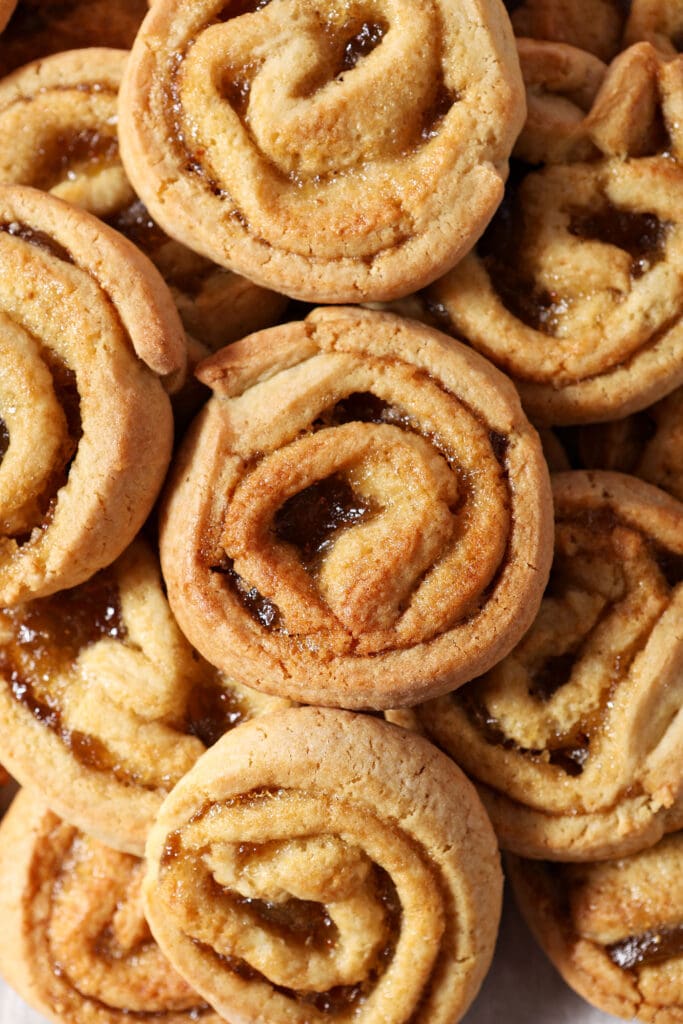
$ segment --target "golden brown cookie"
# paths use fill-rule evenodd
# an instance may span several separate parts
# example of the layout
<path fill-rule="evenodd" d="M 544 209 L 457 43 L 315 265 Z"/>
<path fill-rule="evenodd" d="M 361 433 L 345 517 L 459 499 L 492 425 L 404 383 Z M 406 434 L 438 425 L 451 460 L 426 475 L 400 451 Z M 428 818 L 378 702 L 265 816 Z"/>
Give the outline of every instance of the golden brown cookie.
<path fill-rule="evenodd" d="M 453 330 L 516 380 L 526 411 L 541 424 L 564 424 L 610 420 L 644 408 L 683 383 L 683 166 L 665 156 L 552 166 L 527 174 L 509 190 L 506 201 L 476 250 L 431 289 L 431 299 L 440 305 Z"/>
<path fill-rule="evenodd" d="M 170 235 L 218 263 L 285 294 L 315 302 L 386 300 L 405 294 L 437 278 L 472 246 L 500 201 L 509 154 L 524 117 L 523 90 L 511 30 L 501 5 L 493 0 L 463 0 L 458 5 L 431 0 L 418 5 L 404 0 L 384 0 L 370 8 L 360 0 L 312 5 L 304 0 L 229 2 L 225 0 L 162 0 L 154 4 L 134 45 L 121 93 L 121 148 L 130 179 L 153 216 Z"/>
<path fill-rule="evenodd" d="M 538 617 L 517 648 L 490 672 L 453 694 L 422 707 L 419 715 L 427 734 L 475 778 L 502 846 L 523 856 L 566 861 L 604 858 L 634 852 L 656 842 L 663 833 L 683 826 L 683 635 L 683 505 L 652 486 L 620 473 L 560 473 L 553 480 L 556 509 L 556 552 L 550 580 Z"/>
<path fill-rule="evenodd" d="M 583 865 L 569 865 L 524 861 L 510 856 L 505 865 L 519 904 L 538 941 L 569 985 L 596 1007 L 621 1017 L 659 1024 L 679 1024 L 683 1019 L 683 833 L 679 832 L 662 839 L 655 847 L 626 859 Z"/>
<path fill-rule="evenodd" d="M 625 419 L 604 424 L 585 426 L 579 429 L 577 441 L 581 464 L 587 468 L 614 470 L 630 473 L 667 491 L 680 501 L 683 501 L 683 389 L 678 389 L 663 400 L 641 412 Z"/>
<path fill-rule="evenodd" d="M 79 587 L 11 610 L 0 610 L 0 749 L 3 761 L 21 783 L 37 790 L 57 813 L 113 847 L 141 855 L 148 830 L 164 797 L 207 747 L 238 722 L 287 703 L 235 685 L 201 659 L 185 640 L 172 616 L 163 591 L 157 561 L 148 545 L 137 540 L 110 569 L 104 570 Z"/>
<path fill-rule="evenodd" d="M 56 1024 L 117 1024 L 121 1021 L 184 1024 L 199 1020 L 206 1024 L 221 1024 L 221 1020 L 174 971 L 153 940 L 143 913 L 140 893 L 144 865 L 138 858 L 112 850 L 62 821 L 25 789 L 17 796 L 0 829 L 0 970 L 4 978 L 38 1011 Z"/>
<path fill-rule="evenodd" d="M 542 163 L 563 163 L 575 160 L 587 160 L 597 155 L 597 150 L 588 133 L 586 117 L 592 106 L 607 71 L 606 65 L 591 53 L 566 44 L 525 38 L 518 38 L 517 45 L 527 96 L 527 117 L 522 133 L 515 144 L 514 156 L 533 164 Z"/>
<path fill-rule="evenodd" d="M 624 38 L 628 46 L 642 40 L 650 42 L 662 56 L 668 59 L 675 59 L 683 48 L 683 10 L 678 0 L 633 0 L 625 29 Z"/>
<path fill-rule="evenodd" d="M 136 248 L 90 215 L 48 195 L 29 188 L 0 186 L 0 337 L 6 354 L 0 385 L 0 445 L 3 455 L 0 471 L 0 604 L 9 605 L 76 585 L 113 560 L 125 549 L 148 515 L 167 470 L 172 440 L 171 408 L 161 379 L 183 372 L 186 339 L 167 289 L 151 264 Z"/>
<path fill-rule="evenodd" d="M 130 48 L 147 9 L 146 0 L 85 0 L 18 0 L 16 9 L 0 40 L 0 79 L 17 68 L 34 60 L 62 51 L 85 47 L 109 47 L 125 49 Z"/>
<path fill-rule="evenodd" d="M 17 0 L 0 0 L 0 32 L 2 32 L 6 26 L 15 8 Z"/>
<path fill-rule="evenodd" d="M 622 0 L 520 0 L 504 0 L 510 13 L 515 35 L 569 44 L 594 54 L 604 61 L 609 61 L 618 53 L 624 18 Z"/>
<path fill-rule="evenodd" d="M 215 393 L 186 436 L 167 494 L 160 535 L 162 565 L 171 603 L 183 631 L 207 659 L 250 686 L 307 703 L 378 709 L 407 705 L 460 684 L 501 658 L 532 621 L 547 575 L 552 549 L 550 493 L 539 440 L 522 414 L 514 388 L 483 359 L 431 328 L 390 315 L 350 308 L 316 309 L 303 323 L 291 323 L 251 336 L 204 362 L 197 374 Z"/>
<path fill-rule="evenodd" d="M 187 331 L 213 350 L 277 321 L 288 301 L 207 260 L 171 239 L 156 225 L 128 182 L 119 156 L 117 132 L 117 95 L 128 52 L 101 48 L 89 48 L 55 55 L 20 69 L 0 82 L 0 130 L 8 141 L 0 154 L 0 182 L 40 187 L 100 217 L 131 240 L 151 259 L 169 286 Z"/>
<path fill-rule="evenodd" d="M 148 869 L 143 888 L 146 913 L 156 939 L 175 967 L 227 1020 L 314 1023 L 333 1020 L 389 1024 L 452 1024 L 463 1016 L 489 965 L 500 913 L 501 882 L 495 839 L 474 790 L 456 767 L 427 741 L 368 716 L 327 709 L 301 708 L 270 715 L 240 726 L 203 757 L 166 800 L 146 847 Z"/>

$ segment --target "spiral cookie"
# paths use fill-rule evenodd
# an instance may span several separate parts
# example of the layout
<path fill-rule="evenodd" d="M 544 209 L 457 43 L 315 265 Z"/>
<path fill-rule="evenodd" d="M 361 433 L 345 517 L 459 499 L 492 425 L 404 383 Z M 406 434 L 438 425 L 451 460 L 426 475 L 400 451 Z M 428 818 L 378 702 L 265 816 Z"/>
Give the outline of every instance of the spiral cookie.
<path fill-rule="evenodd" d="M 642 39 L 653 48 L 659 59 L 656 85 L 664 122 L 669 136 L 668 151 L 679 160 L 683 160 L 683 57 L 681 53 L 683 46 L 683 11 L 680 5 L 672 0 L 634 0 L 626 27 L 625 38 L 628 43 L 636 43 Z"/>
<path fill-rule="evenodd" d="M 134 186 L 156 220 L 172 235 L 215 261 L 283 293 L 314 302 L 383 300 L 395 298 L 435 279 L 463 255 L 481 233 L 500 200 L 510 150 L 524 118 L 523 90 L 511 32 L 502 7 L 493 0 L 464 0 L 458 5 L 432 0 L 416 5 L 405 0 L 327 0 L 314 6 L 304 0 L 163 0 L 154 4 L 135 43 L 121 93 L 121 153 Z"/>
<path fill-rule="evenodd" d="M 421 694 L 445 692 L 503 656 L 530 623 L 541 595 L 551 556 L 550 497 L 541 449 L 508 382 L 475 354 L 428 327 L 387 314 L 340 308 L 314 311 L 307 319 L 257 334 L 222 351 L 200 366 L 199 376 L 215 393 L 184 442 L 162 516 L 160 547 L 170 602 L 186 635 L 209 660 L 246 684 L 308 703 L 380 709 L 418 702 Z"/>
<path fill-rule="evenodd" d="M 4 762 L 22 783 L 38 789 L 58 814 L 118 849 L 141 854 L 149 827 L 163 798 L 207 747 L 238 722 L 286 703 L 234 685 L 200 658 L 180 633 L 166 602 L 156 561 L 150 549 L 139 540 L 112 566 L 78 588 L 13 609 L 0 611 L 0 748 Z"/>
<path fill-rule="evenodd" d="M 327 1021 L 438 1024 L 459 1020 L 477 991 L 490 960 L 499 916 L 501 883 L 494 836 L 474 792 L 462 774 L 428 742 L 371 717 L 326 709 L 302 708 L 274 714 L 239 727 L 205 755 L 166 800 L 147 846 L 148 869 L 143 888 L 146 911 L 154 936 L 175 967 L 227 1020 L 313 1023 Z"/>
<path fill-rule="evenodd" d="M 27 66 L 0 82 L 0 129 L 10 141 L 0 154 L 0 182 L 28 185 L 48 191 L 104 219 L 133 242 L 151 259 L 169 286 L 187 331 L 213 349 L 277 321 L 288 300 L 216 265 L 168 238 L 153 221 L 129 184 L 119 157 L 117 130 L 117 94 L 127 55 L 126 51 L 90 48 L 55 55 Z"/>
<path fill-rule="evenodd" d="M 511 655 L 483 677 L 454 694 L 424 706 L 419 714 L 427 733 L 476 779 L 502 846 L 524 856 L 564 860 L 596 859 L 637 851 L 683 823 L 681 788 L 683 755 L 683 640 L 680 626 L 683 609 L 683 506 L 657 489 L 634 478 L 615 473 L 566 473 L 555 476 L 556 552 L 550 582 L 535 623 Z"/>
<path fill-rule="evenodd" d="M 520 0 L 505 0 L 516 35 L 541 40 L 566 43 L 594 54 L 604 61 L 609 61 L 618 53 L 623 25 L 623 5 L 620 0 Z"/>
<path fill-rule="evenodd" d="M 668 158 L 655 157 L 550 167 L 527 174 L 509 196 L 478 248 L 432 289 L 432 300 L 441 306 L 452 329 L 516 379 L 525 408 L 534 419 L 547 425 L 610 420 L 645 407 L 683 383 L 683 167 Z"/>
<path fill-rule="evenodd" d="M 170 458 L 172 419 L 169 401 L 159 377 L 182 370 L 185 354 L 184 334 L 168 292 L 151 264 L 134 247 L 86 213 L 33 189 L 0 186 L 0 337 L 6 353 L 0 383 L 1 448 L 0 481 L 0 604 L 9 605 L 80 583 L 121 554 L 145 520 L 160 487 Z"/>
<path fill-rule="evenodd" d="M 588 468 L 615 470 L 630 473 L 662 488 L 683 502 L 683 389 L 677 389 L 671 395 L 640 413 L 619 421 L 582 427 L 578 433 L 578 451 L 582 465 Z"/>
<path fill-rule="evenodd" d="M 18 0 L 17 7 L 0 41 L 0 78 L 28 62 L 59 52 L 77 48 L 98 46 L 128 49 L 132 44 L 140 24 L 147 10 L 147 0 L 116 0 L 115 5 L 109 0 Z"/>
<path fill-rule="evenodd" d="M 507 867 L 517 900 L 540 944 L 566 980 L 577 992 L 599 1008 L 625 1018 L 661 1024 L 679 1024 L 683 1019 L 683 832 L 663 838 L 655 847 L 627 859 L 578 866 L 537 863 L 508 858 Z"/>
<path fill-rule="evenodd" d="M 221 1020 L 174 971 L 155 943 L 143 915 L 140 890 L 144 866 L 139 859 L 110 849 L 65 823 L 35 800 L 34 795 L 22 790 L 0 827 L 0 972 L 30 1004 L 56 1024 L 72 1021 L 81 1024 L 118 1024 L 121 1020 L 136 1022 L 158 1021 L 162 1024 L 188 1024 L 199 1019 L 206 1024 L 221 1024 Z"/>

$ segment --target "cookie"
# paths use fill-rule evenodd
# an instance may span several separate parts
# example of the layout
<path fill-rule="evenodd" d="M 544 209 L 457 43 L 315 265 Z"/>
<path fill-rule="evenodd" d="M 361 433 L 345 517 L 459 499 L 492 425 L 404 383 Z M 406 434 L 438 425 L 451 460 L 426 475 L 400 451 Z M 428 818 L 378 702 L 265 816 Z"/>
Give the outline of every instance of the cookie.
<path fill-rule="evenodd" d="M 176 379 L 185 366 L 185 337 L 168 291 L 152 265 L 133 246 L 90 215 L 42 192 L 17 186 L 0 186 L 0 322 L 6 355 L 0 389 L 3 458 L 0 468 L 0 605 L 11 605 L 78 584 L 112 561 L 127 547 L 148 515 L 162 483 L 171 454 L 172 415 L 163 380 Z"/>
<path fill-rule="evenodd" d="M 298 708 L 241 725 L 204 756 L 165 801 L 146 848 L 145 909 L 154 936 L 175 967 L 226 1020 L 316 1023 L 332 1018 L 395 1024 L 411 1019 L 417 1024 L 451 1024 L 463 1017 L 490 963 L 500 911 L 501 883 L 495 839 L 472 787 L 456 767 L 427 741 L 369 716 L 318 708 Z"/>
<path fill-rule="evenodd" d="M 430 282 L 459 260 L 477 239 L 500 201 L 509 154 L 524 117 L 523 90 L 510 25 L 501 6 L 492 0 L 465 0 L 457 5 L 434 0 L 419 5 L 391 0 L 372 10 L 358 0 L 312 5 L 301 0 L 225 4 L 225 0 L 163 0 L 154 4 L 135 42 L 122 89 L 120 137 L 123 160 L 133 185 L 155 219 L 169 234 L 211 259 L 279 292 L 311 302 L 357 302 L 394 299 Z"/>
<path fill-rule="evenodd" d="M 547 577 L 552 548 L 551 509 L 547 473 L 538 438 L 524 417 L 511 384 L 474 353 L 422 324 L 366 310 L 340 308 L 314 311 L 306 320 L 255 334 L 202 363 L 197 376 L 215 392 L 186 437 L 167 490 L 160 526 L 161 559 L 170 602 L 184 632 L 207 659 L 247 685 L 306 703 L 381 709 L 416 703 L 424 696 L 452 689 L 500 659 L 530 625 Z"/>
<path fill-rule="evenodd" d="M 144 865 L 138 858 L 109 849 L 61 820 L 25 789 L 17 796 L 0 829 L 0 970 L 4 978 L 38 1011 L 56 1024 L 72 1021 L 82 1024 L 116 1024 L 122 1020 L 143 1023 L 151 1019 L 171 1024 L 188 1024 L 199 1019 L 208 1024 L 221 1024 L 221 1020 L 173 970 L 153 940 L 143 915 L 140 891 Z"/>
<path fill-rule="evenodd" d="M 169 287 L 187 332 L 213 350 L 277 321 L 288 300 L 218 266 L 168 238 L 153 220 L 129 183 L 119 157 L 117 130 L 117 95 L 128 52 L 101 48 L 89 48 L 58 54 L 27 66 L 0 81 L 0 128 L 10 141 L 0 155 L 0 183 L 28 185 L 45 190 L 102 218 L 141 249 L 152 260 Z"/>
<path fill-rule="evenodd" d="M 510 856 L 505 865 L 521 910 L 542 947 L 569 985 L 598 1008 L 621 1017 L 659 1024 L 681 1024 L 683 1015 L 683 833 L 678 832 L 661 840 L 655 847 L 626 859 L 577 866 L 525 861 Z"/>
<path fill-rule="evenodd" d="M 610 61 L 619 51 L 624 20 L 622 0 L 521 0 L 505 0 L 516 35 L 526 37 L 569 44 L 594 54 L 604 61 Z"/>
<path fill-rule="evenodd" d="M 17 0 L 3 0 L 0 3 L 0 32 L 2 32 L 10 19 L 16 5 Z"/>
<path fill-rule="evenodd" d="M 525 174 L 510 190 L 505 202 L 478 248 L 430 290 L 431 300 L 439 306 L 452 332 L 486 355 L 517 382 L 524 407 L 533 420 L 544 425 L 594 422 L 618 418 L 648 406 L 683 383 L 683 167 L 666 156 L 551 166 Z"/>
<path fill-rule="evenodd" d="M 656 842 L 663 833 L 683 826 L 681 689 L 683 685 L 683 641 L 680 628 L 683 600 L 683 505 L 645 482 L 617 473 L 557 473 L 553 481 L 556 510 L 556 551 L 550 580 L 538 617 L 515 650 L 490 672 L 453 694 L 422 707 L 418 714 L 427 734 L 475 778 L 502 847 L 526 857 L 565 861 L 598 859 L 633 853 Z"/>
<path fill-rule="evenodd" d="M 0 610 L 0 748 L 4 762 L 21 783 L 41 792 L 41 796 L 60 816 L 117 849 L 142 855 L 146 836 L 163 798 L 208 747 L 237 723 L 287 703 L 233 684 L 199 657 L 181 634 L 166 602 L 154 553 L 143 541 L 136 541 L 115 564 L 79 587 L 13 609 Z"/>

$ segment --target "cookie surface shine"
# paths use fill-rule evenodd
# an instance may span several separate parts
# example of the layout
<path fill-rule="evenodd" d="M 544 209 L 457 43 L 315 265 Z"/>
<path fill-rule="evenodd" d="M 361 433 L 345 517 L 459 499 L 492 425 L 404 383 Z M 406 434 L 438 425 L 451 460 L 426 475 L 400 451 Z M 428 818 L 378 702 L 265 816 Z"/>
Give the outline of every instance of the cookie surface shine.
<path fill-rule="evenodd" d="M 524 93 L 512 34 L 502 6 L 492 0 L 430 1 L 417 5 L 400 0 L 311 4 L 302 0 L 237 3 L 224 0 L 162 0 L 154 5 L 135 43 L 120 99 L 122 157 L 134 186 L 156 220 L 174 237 L 219 263 L 286 294 L 310 301 L 330 302 L 393 299 L 435 279 L 463 255 L 481 233 L 500 200 L 510 151 L 524 118 Z"/>
<path fill-rule="evenodd" d="M 207 659 L 248 685 L 307 703 L 378 709 L 417 703 L 421 695 L 449 690 L 500 658 L 530 623 L 547 576 L 552 541 L 549 484 L 538 438 L 524 417 L 510 383 L 475 354 L 428 327 L 390 315 L 349 308 L 315 310 L 306 320 L 255 334 L 204 362 L 198 374 L 215 392 L 188 435 L 169 486 L 160 535 L 162 565 L 171 604 L 184 631 Z"/>

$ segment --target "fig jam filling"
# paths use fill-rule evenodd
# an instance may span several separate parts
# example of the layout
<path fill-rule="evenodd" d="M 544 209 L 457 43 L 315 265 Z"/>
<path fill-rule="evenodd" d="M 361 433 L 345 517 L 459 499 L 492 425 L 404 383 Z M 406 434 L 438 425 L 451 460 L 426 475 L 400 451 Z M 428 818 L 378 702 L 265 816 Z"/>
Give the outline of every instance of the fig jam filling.
<path fill-rule="evenodd" d="M 218 681 L 205 681 L 191 688 L 186 711 L 185 732 L 198 738 L 208 749 L 226 732 L 248 718 L 249 714 L 243 702 L 233 690 L 221 686 Z"/>
<path fill-rule="evenodd" d="M 373 51 L 381 42 L 388 28 L 385 22 L 364 22 L 360 28 L 346 43 L 344 47 L 342 63 L 342 71 L 350 70 L 355 67 L 359 60 Z"/>
<path fill-rule="evenodd" d="M 610 205 L 602 209 L 591 213 L 576 212 L 571 216 L 569 232 L 577 237 L 588 240 L 597 240 L 614 246 L 628 253 L 632 258 L 631 273 L 633 278 L 639 278 L 664 258 L 667 238 L 670 224 L 660 221 L 655 215 L 648 213 L 633 213 Z"/>
<path fill-rule="evenodd" d="M 438 136 L 439 132 L 444 120 L 454 103 L 460 100 L 460 94 L 449 89 L 443 80 L 441 80 L 431 104 L 424 112 L 422 116 L 420 134 L 421 139 L 427 141 Z"/>
<path fill-rule="evenodd" d="M 372 517 L 373 509 L 368 501 L 355 493 L 349 484 L 341 476 L 334 475 L 313 484 L 287 501 L 275 515 L 274 532 L 278 539 L 297 547 L 305 564 L 310 564 L 329 547 L 340 529 L 366 521 Z"/>
<path fill-rule="evenodd" d="M 277 630 L 280 626 L 280 612 L 276 605 L 260 593 L 257 588 L 251 586 L 235 571 L 233 560 L 226 556 L 219 562 L 210 566 L 210 571 L 223 576 L 231 591 L 235 594 L 242 605 L 252 618 L 267 630 Z"/>
<path fill-rule="evenodd" d="M 683 955 L 683 925 L 653 929 L 636 936 L 630 936 L 625 939 L 605 947 L 607 954 L 614 964 L 622 969 L 627 970 L 643 965 L 661 963 L 671 958 Z"/>
<path fill-rule="evenodd" d="M 0 420 L 0 464 L 9 447 L 10 439 L 10 435 L 5 422 L 1 417 Z"/>
<path fill-rule="evenodd" d="M 64 262 L 72 264 L 75 262 L 66 248 L 61 245 L 47 233 L 35 229 L 16 221 L 0 223 L 0 231 L 20 239 L 49 253 Z"/>
<path fill-rule="evenodd" d="M 250 981 L 256 980 L 267 983 L 275 991 L 302 1005 L 312 1006 L 319 1012 L 329 1016 L 356 1011 L 368 998 L 393 958 L 400 932 L 402 912 L 396 889 L 389 875 L 380 866 L 374 865 L 375 895 L 383 908 L 387 938 L 366 978 L 355 985 L 338 986 L 321 993 L 296 990 L 273 984 L 263 975 L 241 958 L 216 953 L 211 947 L 197 939 L 191 939 L 196 946 L 237 976 Z M 264 924 L 268 927 L 284 928 L 291 938 L 305 945 L 321 944 L 317 948 L 329 947 L 333 956 L 336 929 L 325 910 L 324 905 L 293 901 L 274 911 L 273 905 L 262 901 L 245 901 L 253 905 L 260 902 Z M 296 911 L 291 904 L 303 904 Z M 270 917 L 275 911 L 277 919 Z"/>
<path fill-rule="evenodd" d="M 48 190 L 55 184 L 65 179 L 74 180 L 80 171 L 88 173 L 103 167 L 110 166 L 118 160 L 118 141 L 116 135 L 107 135 L 93 129 L 83 129 L 82 131 L 69 133 L 59 133 L 50 140 L 49 145 L 42 145 L 37 153 L 40 170 L 31 184 L 43 190 Z M 102 87 L 93 85 L 83 91 L 95 90 L 102 91 Z"/>

